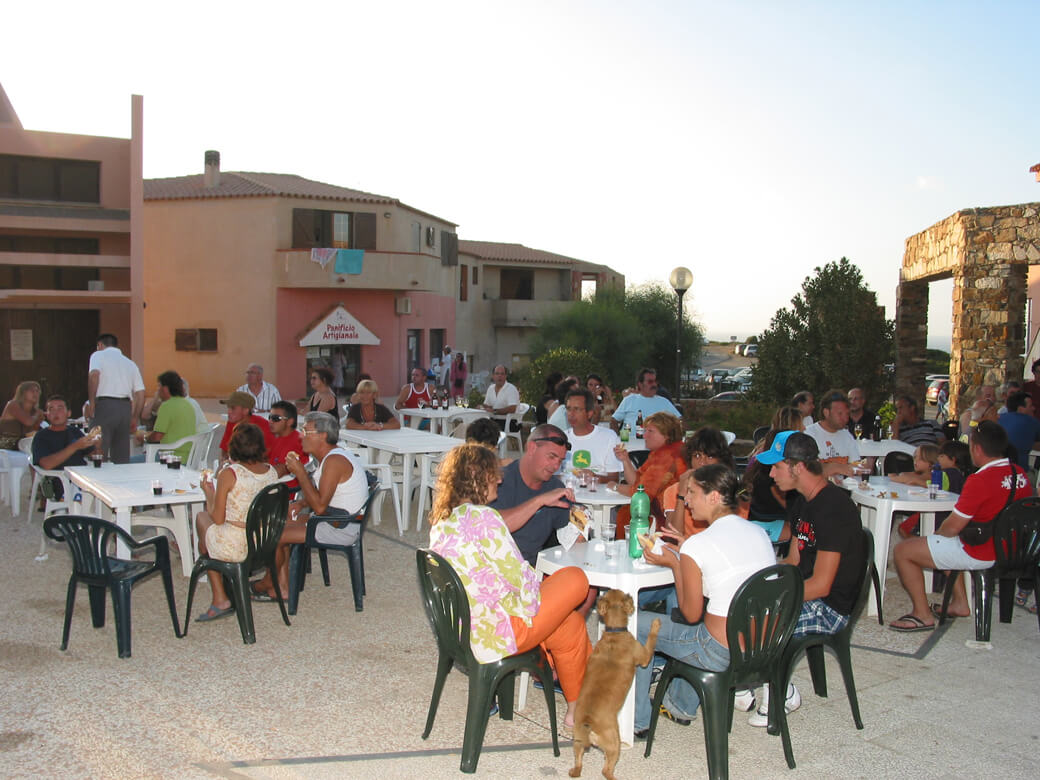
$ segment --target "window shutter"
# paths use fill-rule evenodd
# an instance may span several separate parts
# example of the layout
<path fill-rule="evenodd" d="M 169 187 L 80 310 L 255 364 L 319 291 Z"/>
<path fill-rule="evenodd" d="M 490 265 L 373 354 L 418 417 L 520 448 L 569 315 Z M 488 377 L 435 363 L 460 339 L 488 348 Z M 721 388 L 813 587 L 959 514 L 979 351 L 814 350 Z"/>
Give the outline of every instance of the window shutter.
<path fill-rule="evenodd" d="M 293 209 L 293 237 L 292 244 L 293 248 L 310 248 L 319 247 L 316 227 L 317 215 L 313 209 Z"/>
<path fill-rule="evenodd" d="M 453 266 L 458 265 L 458 239 L 457 234 L 447 231 L 441 231 L 440 235 L 441 239 L 441 253 L 442 265 L 447 266 Z"/>
<path fill-rule="evenodd" d="M 365 250 L 374 250 L 377 248 L 376 243 L 376 213 L 355 212 L 353 216 L 353 248 Z"/>

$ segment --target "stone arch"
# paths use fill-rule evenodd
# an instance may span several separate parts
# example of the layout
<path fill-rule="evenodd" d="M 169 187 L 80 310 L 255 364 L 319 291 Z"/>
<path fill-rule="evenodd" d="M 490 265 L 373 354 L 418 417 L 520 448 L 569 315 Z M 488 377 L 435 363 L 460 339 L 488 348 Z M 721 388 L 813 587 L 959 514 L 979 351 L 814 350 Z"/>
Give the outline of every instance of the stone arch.
<path fill-rule="evenodd" d="M 975 392 L 983 385 L 997 385 L 1023 376 L 1025 344 L 1025 316 L 1029 265 L 1040 265 L 1040 203 L 969 209 L 956 213 L 906 240 L 896 304 L 896 393 L 923 399 L 929 282 L 953 277 L 953 324 L 950 375 L 950 420 L 972 405 Z"/>

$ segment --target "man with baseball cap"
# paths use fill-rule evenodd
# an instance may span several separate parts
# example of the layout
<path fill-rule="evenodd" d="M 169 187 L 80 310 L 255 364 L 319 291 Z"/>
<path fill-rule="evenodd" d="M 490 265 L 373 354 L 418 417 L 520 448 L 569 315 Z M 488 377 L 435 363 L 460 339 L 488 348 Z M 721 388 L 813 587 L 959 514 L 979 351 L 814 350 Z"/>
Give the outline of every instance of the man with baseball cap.
<path fill-rule="evenodd" d="M 800 432 L 786 431 L 777 435 L 771 448 L 758 456 L 758 462 L 771 467 L 770 474 L 780 491 L 796 490 L 799 496 L 787 505 L 787 518 L 793 535 L 785 562 L 798 567 L 804 577 L 804 600 L 794 636 L 817 633 L 834 634 L 846 626 L 857 597 L 866 563 L 862 543 L 862 530 L 859 512 L 847 493 L 829 481 L 824 475 L 815 438 Z M 754 726 L 767 726 L 768 692 L 765 688 L 757 711 L 750 716 L 749 723 Z M 785 705 L 788 713 L 800 706 L 800 696 L 794 685 L 789 685 Z"/>
<path fill-rule="evenodd" d="M 223 459 L 227 460 L 229 441 L 236 426 L 244 421 L 257 425 L 263 433 L 266 451 L 270 452 L 273 444 L 273 436 L 267 419 L 253 414 L 255 399 L 250 393 L 237 390 L 230 394 L 228 398 L 219 402 L 227 406 L 227 424 L 220 445 Z"/>

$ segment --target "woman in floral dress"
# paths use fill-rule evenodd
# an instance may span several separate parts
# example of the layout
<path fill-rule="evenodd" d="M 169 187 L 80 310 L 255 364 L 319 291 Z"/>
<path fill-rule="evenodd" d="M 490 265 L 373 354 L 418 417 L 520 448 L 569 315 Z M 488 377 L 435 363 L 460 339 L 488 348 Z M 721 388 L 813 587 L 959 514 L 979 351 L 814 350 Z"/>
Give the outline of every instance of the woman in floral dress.
<path fill-rule="evenodd" d="M 573 709 L 579 694 L 591 646 L 583 617 L 574 610 L 584 601 L 589 585 L 585 573 L 577 567 L 567 567 L 540 582 L 534 569 L 524 560 L 499 512 L 486 505 L 496 498 L 500 474 L 496 453 L 481 444 L 464 444 L 448 452 L 440 468 L 436 496 L 431 513 L 431 548 L 450 562 L 466 588 L 471 614 L 471 647 L 477 662 L 490 663 L 510 655 L 530 650 L 539 644 L 551 655 L 567 705 L 564 726 L 573 728 Z"/>

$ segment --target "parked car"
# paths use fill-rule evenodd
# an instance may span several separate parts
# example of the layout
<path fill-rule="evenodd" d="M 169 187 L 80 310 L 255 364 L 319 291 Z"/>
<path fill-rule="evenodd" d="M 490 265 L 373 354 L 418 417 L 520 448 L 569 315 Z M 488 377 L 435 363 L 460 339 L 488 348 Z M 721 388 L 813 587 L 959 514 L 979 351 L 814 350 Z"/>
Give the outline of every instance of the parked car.
<path fill-rule="evenodd" d="M 710 374 L 710 381 L 712 385 L 728 380 L 729 376 L 729 371 L 726 369 L 713 369 Z"/>
<path fill-rule="evenodd" d="M 736 391 L 725 391 L 714 396 L 709 400 L 713 402 L 722 402 L 726 403 L 731 402 L 736 402 L 744 400 L 744 394 Z"/>
<path fill-rule="evenodd" d="M 741 355 L 743 350 L 744 344 L 737 343 L 734 347 L 734 355 Z"/>
<path fill-rule="evenodd" d="M 948 395 L 949 378 L 944 379 L 936 379 L 932 380 L 927 389 L 926 394 L 926 402 L 930 405 L 936 405 L 938 402 L 939 394 L 945 389 Z"/>
<path fill-rule="evenodd" d="M 744 357 L 757 357 L 758 349 L 758 343 L 753 343 L 745 345 L 743 353 Z"/>

